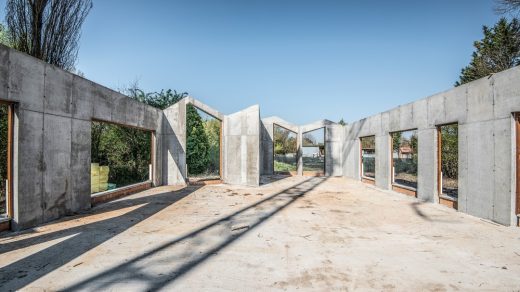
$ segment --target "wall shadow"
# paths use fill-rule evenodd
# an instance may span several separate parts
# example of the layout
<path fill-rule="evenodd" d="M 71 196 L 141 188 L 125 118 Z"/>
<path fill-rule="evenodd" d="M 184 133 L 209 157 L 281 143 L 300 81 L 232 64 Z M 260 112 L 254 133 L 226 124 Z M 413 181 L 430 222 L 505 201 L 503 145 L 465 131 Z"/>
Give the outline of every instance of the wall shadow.
<path fill-rule="evenodd" d="M 187 187 L 178 191 L 171 191 L 135 198 L 125 199 L 107 203 L 95 208 L 93 213 L 98 214 L 134 206 L 140 206 L 133 210 L 118 216 L 75 227 L 12 242 L 0 245 L 0 256 L 4 253 L 61 238 L 67 238 L 62 241 L 10 264 L 0 269 L 0 291 L 18 290 L 69 262 L 75 258 L 107 241 L 187 196 L 200 187 Z"/>
<path fill-rule="evenodd" d="M 237 211 L 219 220 L 193 231 L 188 234 L 162 244 L 155 248 L 108 270 L 101 271 L 97 274 L 65 288 L 65 290 L 103 290 L 118 288 L 111 286 L 123 283 L 135 285 L 147 291 L 160 289 L 173 282 L 192 270 L 199 265 L 260 225 L 268 219 L 289 206 L 328 179 L 323 177 L 313 177 L 272 195 L 258 202 Z"/>

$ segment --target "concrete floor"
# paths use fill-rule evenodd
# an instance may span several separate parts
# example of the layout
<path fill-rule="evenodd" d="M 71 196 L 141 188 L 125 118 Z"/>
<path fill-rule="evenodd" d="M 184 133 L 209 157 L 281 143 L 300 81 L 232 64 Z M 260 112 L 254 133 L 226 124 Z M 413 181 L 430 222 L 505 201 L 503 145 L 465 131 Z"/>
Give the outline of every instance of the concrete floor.
<path fill-rule="evenodd" d="M 87 214 L 71 217 L 19 234 L 7 233 L 0 237 L 0 290 L 141 290 L 170 289 L 209 290 L 353 290 L 357 289 L 390 290 L 515 290 L 520 288 L 520 228 L 498 226 L 438 205 L 422 203 L 400 194 L 381 191 L 355 181 L 341 178 L 325 178 L 291 177 L 253 188 L 217 185 L 194 188 L 160 187 L 95 207 Z"/>

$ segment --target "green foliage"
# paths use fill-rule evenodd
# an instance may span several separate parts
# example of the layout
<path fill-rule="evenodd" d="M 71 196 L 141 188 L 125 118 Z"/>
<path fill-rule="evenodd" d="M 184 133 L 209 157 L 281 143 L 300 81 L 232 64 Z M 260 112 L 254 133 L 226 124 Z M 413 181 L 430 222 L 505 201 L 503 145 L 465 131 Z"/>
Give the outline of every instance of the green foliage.
<path fill-rule="evenodd" d="M 209 142 L 207 137 L 202 119 L 193 105 L 186 105 L 186 112 L 187 119 L 186 126 L 187 133 L 186 150 L 186 157 L 188 169 L 188 175 L 202 174 L 205 171 L 209 161 Z"/>
<path fill-rule="evenodd" d="M 449 178 L 456 179 L 458 178 L 458 125 L 447 125 L 441 127 L 441 165 L 443 174 Z"/>
<path fill-rule="evenodd" d="M 392 138 L 392 144 L 393 152 L 398 152 L 401 144 L 402 132 L 395 132 L 391 134 Z"/>
<path fill-rule="evenodd" d="M 114 183 L 119 187 L 126 185 L 145 181 L 149 179 L 149 165 L 151 162 L 151 132 L 107 123 L 97 122 L 93 121 L 91 131 L 92 135 L 91 154 L 91 162 L 106 165 L 110 167 L 109 176 L 109 182 Z"/>
<path fill-rule="evenodd" d="M 3 24 L 0 24 L 0 44 L 2 44 L 6 46 L 10 47 L 12 46 L 7 30 Z"/>
<path fill-rule="evenodd" d="M 6 208 L 6 190 L 7 168 L 7 161 L 8 139 L 8 106 L 4 105 L 0 105 L 0 215 L 5 214 L 7 209 Z"/>
<path fill-rule="evenodd" d="M 375 136 L 370 136 L 368 137 L 362 137 L 361 140 L 361 148 L 364 149 L 375 149 Z"/>
<path fill-rule="evenodd" d="M 346 123 L 342 117 L 338 123 L 339 124 L 343 126 L 347 125 L 346 124 Z"/>
<path fill-rule="evenodd" d="M 159 92 L 154 92 L 146 93 L 141 89 L 135 87 L 128 90 L 129 96 L 139 101 L 155 107 L 161 109 L 165 109 L 170 106 L 176 103 L 180 100 L 189 95 L 187 92 L 178 93 L 176 90 L 170 90 L 172 89 L 164 90 L 164 89 Z"/>
<path fill-rule="evenodd" d="M 469 65 L 462 69 L 459 79 L 454 85 L 457 86 L 507 69 L 515 66 L 520 65 L 520 24 L 517 18 L 513 18 L 510 23 L 506 18 L 502 18 L 491 28 L 483 25 L 483 30 L 484 38 L 479 41 L 474 41 L 475 50 L 472 55 L 472 59 Z"/>
<path fill-rule="evenodd" d="M 296 171 L 296 164 L 292 164 L 280 161 L 275 160 L 274 163 L 274 170 L 277 172 L 285 172 Z"/>
<path fill-rule="evenodd" d="M 220 138 L 221 122 L 216 119 L 211 119 L 203 122 L 204 126 L 205 134 L 207 138 L 208 142 L 208 162 L 207 171 L 210 173 L 219 173 L 220 169 Z"/>
<path fill-rule="evenodd" d="M 296 134 L 284 128 L 274 125 L 274 150 L 275 154 L 280 154 L 297 153 L 297 143 Z"/>

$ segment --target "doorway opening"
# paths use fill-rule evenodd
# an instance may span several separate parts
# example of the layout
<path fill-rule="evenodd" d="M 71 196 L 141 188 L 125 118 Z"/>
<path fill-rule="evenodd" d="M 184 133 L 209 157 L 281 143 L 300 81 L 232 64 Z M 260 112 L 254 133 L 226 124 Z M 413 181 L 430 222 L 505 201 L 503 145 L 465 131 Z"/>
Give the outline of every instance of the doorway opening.
<path fill-rule="evenodd" d="M 369 136 L 365 137 L 360 137 L 360 143 L 361 161 L 360 165 L 361 171 L 360 169 L 361 178 L 362 182 L 375 185 L 375 161 L 376 157 L 375 140 L 375 136 Z"/>
<path fill-rule="evenodd" d="M 222 165 L 222 151 L 221 147 L 222 135 L 222 121 L 192 105 L 188 104 L 186 108 L 186 149 L 187 179 L 189 184 L 212 184 L 221 183 Z"/>
<path fill-rule="evenodd" d="M 417 196 L 417 186 L 418 164 L 418 141 L 417 130 L 407 130 L 391 133 L 391 146 L 392 184 L 392 190 L 412 196 Z"/>
<path fill-rule="evenodd" d="M 325 176 L 325 128 L 320 128 L 315 130 L 303 133 L 302 146 L 302 155 L 303 171 L 303 175 L 312 176 Z"/>
<path fill-rule="evenodd" d="M 10 221 L 13 216 L 13 195 L 12 172 L 12 165 L 13 149 L 12 145 L 13 137 L 13 125 L 14 109 L 12 103 L 0 102 L 0 231 L 10 229 Z"/>
<path fill-rule="evenodd" d="M 273 124 L 273 154 L 274 174 L 297 175 L 297 133 L 294 132 L 276 124 Z"/>
<path fill-rule="evenodd" d="M 439 203 L 455 209 L 458 208 L 458 133 L 458 124 L 448 124 L 448 125 L 437 126 L 438 136 L 438 161 L 437 174 Z"/>

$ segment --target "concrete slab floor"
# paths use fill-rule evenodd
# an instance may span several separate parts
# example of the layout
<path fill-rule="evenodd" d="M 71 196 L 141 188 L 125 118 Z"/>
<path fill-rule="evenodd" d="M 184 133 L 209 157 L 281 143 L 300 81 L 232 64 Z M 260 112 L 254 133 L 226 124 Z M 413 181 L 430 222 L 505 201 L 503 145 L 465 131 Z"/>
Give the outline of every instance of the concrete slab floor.
<path fill-rule="evenodd" d="M 520 229 L 495 225 L 441 206 L 420 202 L 400 194 L 381 191 L 358 182 L 342 178 L 308 177 L 290 177 L 254 188 L 220 185 L 187 188 L 159 187 L 93 208 L 89 213 L 71 217 L 21 233 L 6 233 L 0 239 L 0 290 L 173 290 L 337 290 L 514 290 L 520 288 Z"/>

